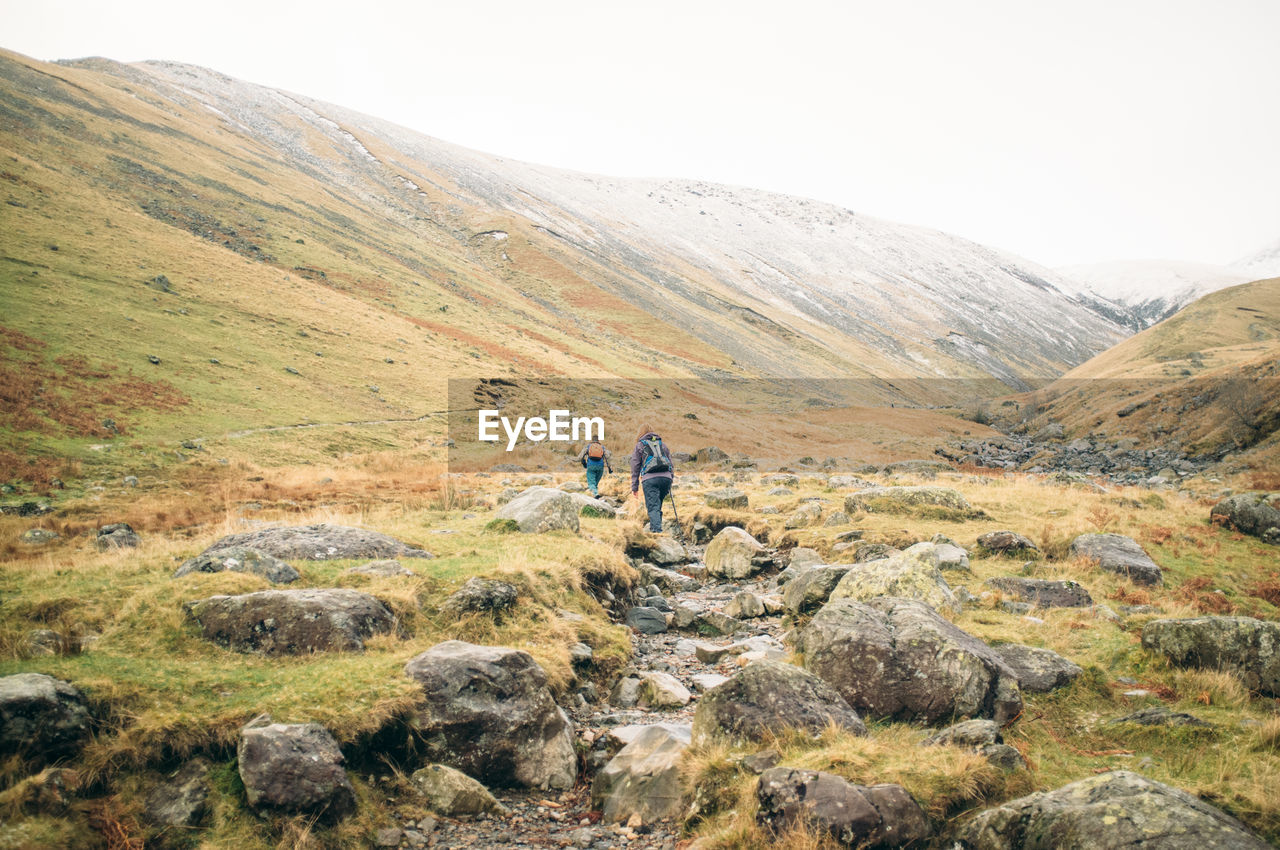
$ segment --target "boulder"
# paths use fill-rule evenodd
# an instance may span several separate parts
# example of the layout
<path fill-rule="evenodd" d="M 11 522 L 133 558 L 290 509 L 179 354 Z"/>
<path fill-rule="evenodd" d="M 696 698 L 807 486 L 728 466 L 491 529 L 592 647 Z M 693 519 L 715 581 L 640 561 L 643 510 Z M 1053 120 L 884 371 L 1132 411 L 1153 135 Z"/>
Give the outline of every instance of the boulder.
<path fill-rule="evenodd" d="M 665 536 L 656 536 L 650 541 L 649 546 L 644 555 L 645 559 L 661 566 L 670 566 L 680 564 L 689 560 L 688 554 L 683 546 L 673 538 Z"/>
<path fill-rule="evenodd" d="M 459 641 L 446 641 L 414 657 L 405 667 L 406 674 L 422 686 L 423 699 L 409 720 L 430 760 L 457 768 L 490 786 L 571 789 L 578 773 L 570 721 L 556 704 L 548 688 L 545 672 L 526 652 L 509 648 L 477 646 Z"/>
<path fill-rule="evenodd" d="M 572 495 L 554 488 L 535 486 L 527 489 L 502 507 L 495 515 L 495 519 L 515 521 L 521 533 L 540 533 L 563 529 L 577 533 L 579 529 L 579 507 Z"/>
<path fill-rule="evenodd" d="M 704 501 L 711 508 L 738 510 L 746 510 L 750 504 L 747 494 L 735 487 L 725 487 L 719 489 L 708 491 L 703 494 Z"/>
<path fill-rule="evenodd" d="M 828 486 L 832 488 L 855 488 L 861 490 L 867 489 L 876 486 L 874 483 L 864 478 L 852 475 L 832 475 L 828 480 Z"/>
<path fill-rule="evenodd" d="M 761 485 L 768 486 L 794 487 L 798 485 L 800 480 L 795 474 L 787 473 L 775 473 L 762 476 L 760 480 Z"/>
<path fill-rule="evenodd" d="M 719 611 L 705 611 L 697 613 L 693 626 L 699 634 L 706 636 L 727 636 L 748 628 L 744 623 Z"/>
<path fill-rule="evenodd" d="M 731 579 L 741 579 L 748 578 L 758 570 L 752 559 L 765 548 L 741 527 L 729 526 L 720 531 L 706 548 L 704 559 L 708 576 Z"/>
<path fill-rule="evenodd" d="M 615 518 L 618 514 L 618 510 L 612 505 L 598 498 L 592 497 L 584 493 L 570 492 L 570 496 L 576 505 L 580 516 L 603 518 Z"/>
<path fill-rule="evenodd" d="M 861 543 L 855 548 L 853 557 L 855 564 L 884 559 L 902 551 L 886 543 Z"/>
<path fill-rule="evenodd" d="M 1094 603 L 1088 591 L 1079 583 L 1069 580 L 1052 580 L 1034 579 L 1011 576 L 1002 576 L 989 579 L 985 584 L 1002 592 L 1041 608 L 1070 607 L 1091 607 Z"/>
<path fill-rule="evenodd" d="M 1210 512 L 1210 521 L 1259 538 L 1269 543 L 1280 544 L 1280 501 L 1280 493 L 1272 493 L 1251 492 L 1231 496 L 1214 505 Z"/>
<path fill-rule="evenodd" d="M 448 597 L 441 607 L 442 611 L 453 616 L 463 616 L 476 613 L 485 613 L 498 615 L 515 605 L 519 595 L 518 588 L 507 582 L 473 576 L 463 586 Z"/>
<path fill-rule="evenodd" d="M 175 572 L 173 577 L 178 578 L 195 572 L 214 573 L 226 570 L 257 574 L 273 584 L 290 583 L 297 580 L 301 577 L 297 570 L 283 561 L 271 555 L 245 547 L 230 547 L 214 552 L 207 551 L 184 562 Z"/>
<path fill-rule="evenodd" d="M 1070 545 L 1070 556 L 1097 561 L 1100 569 L 1125 576 L 1136 583 L 1146 585 L 1162 585 L 1162 571 L 1134 539 L 1118 534 L 1084 534 L 1075 538 Z"/>
<path fill-rule="evenodd" d="M 983 642 L 956 627 L 922 601 L 885 597 L 862 603 L 849 599 L 830 600 L 796 636 L 797 649 L 804 654 L 805 667 L 833 685 L 852 707 L 865 715 L 928 723 L 968 716 L 988 717 L 1001 724 L 1013 718 L 1023 709 L 1015 672 Z"/>
<path fill-rule="evenodd" d="M 992 647 L 997 654 L 1017 675 L 1020 689 L 1025 693 L 1045 693 L 1068 685 L 1084 671 L 1080 667 L 1052 650 L 1016 644 L 1002 644 Z"/>
<path fill-rule="evenodd" d="M 795 547 L 790 552 L 788 563 L 789 567 L 800 569 L 822 565 L 824 561 L 820 553 L 811 548 L 803 547 Z"/>
<path fill-rule="evenodd" d="M 19 539 L 21 543 L 25 545 L 36 546 L 45 545 L 61 538 L 59 534 L 51 530 L 40 528 L 31 528 L 24 532 Z"/>
<path fill-rule="evenodd" d="M 700 744 L 717 740 L 766 742 L 786 728 L 798 729 L 816 737 L 832 724 L 858 735 L 866 735 L 867 729 L 857 713 L 835 689 L 820 678 L 796 666 L 781 661 L 760 661 L 744 668 L 726 682 L 709 690 L 700 700 L 693 721 L 693 740 Z"/>
<path fill-rule="evenodd" d="M 258 652 L 271 656 L 303 654 L 318 651 L 362 651 L 366 638 L 392 632 L 396 620 L 389 609 L 375 597 L 357 590 L 333 588 L 270 590 L 235 596 L 220 595 L 185 603 L 187 615 L 199 624 L 206 639 L 237 652 Z"/>
<path fill-rule="evenodd" d="M 831 592 L 830 599 L 853 599 L 859 601 L 867 601 L 877 597 L 895 597 L 921 600 L 936 609 L 959 614 L 961 606 L 937 567 L 906 552 L 898 552 L 886 558 L 861 564 L 849 570 Z"/>
<path fill-rule="evenodd" d="M 727 657 L 737 657 L 748 653 L 773 651 L 785 655 L 785 647 L 776 639 L 767 635 L 758 635 L 728 645 L 720 646 L 704 643 L 694 643 L 694 656 L 704 664 L 717 665 Z"/>
<path fill-rule="evenodd" d="M 716 447 L 712 446 L 708 446 L 697 450 L 693 455 L 693 462 L 699 464 L 704 464 L 721 462 L 729 460 L 728 454 Z"/>
<path fill-rule="evenodd" d="M 863 489 L 845 497 L 845 512 L 852 515 L 860 511 L 868 511 L 874 508 L 894 512 L 912 513 L 916 508 L 927 506 L 944 508 L 972 516 L 975 511 L 962 494 L 951 488 L 927 486 L 889 486 Z"/>
<path fill-rule="evenodd" d="M 670 708 L 679 708 L 688 704 L 692 698 L 691 693 L 671 674 L 659 671 L 645 671 L 639 675 L 640 683 L 637 693 L 637 705 L 642 708 L 659 710 Z"/>
<path fill-rule="evenodd" d="M 861 786 L 853 784 L 834 774 L 774 766 L 761 774 L 757 788 L 757 822 L 778 836 L 801 824 L 812 830 L 828 835 L 842 845 L 860 848 L 898 848 L 929 838 L 930 830 L 924 813 L 906 790 L 898 785 Z"/>
<path fill-rule="evenodd" d="M 1039 547 L 1027 537 L 1009 530 L 1001 530 L 987 533 L 977 538 L 976 545 L 980 552 L 986 556 L 997 556 L 1023 559 L 1030 558 L 1038 558 L 1042 555 Z"/>
<path fill-rule="evenodd" d="M 1238 676 L 1249 689 L 1280 698 L 1280 623 L 1245 617 L 1225 617 L 1211 616 L 1185 619 L 1162 619 L 1148 622 L 1142 630 L 1142 644 L 1145 649 L 1164 655 L 1176 666 L 1229 671 Z"/>
<path fill-rule="evenodd" d="M 402 565 L 398 560 L 392 559 L 372 560 L 364 564 L 351 567 L 344 571 L 344 574 L 376 576 L 377 577 L 392 577 L 413 576 L 417 574 Z"/>
<path fill-rule="evenodd" d="M 953 745 L 974 751 L 1002 770 L 1010 771 L 1027 769 L 1026 760 L 1017 749 L 1004 743 L 998 725 L 994 721 L 977 719 L 959 723 L 940 731 L 921 742 L 921 746 Z"/>
<path fill-rule="evenodd" d="M 205 815 L 212 786 L 210 776 L 213 765 L 204 758 L 195 758 L 185 764 L 149 793 L 144 803 L 144 815 L 149 822 L 158 826 L 187 829 L 197 826 Z"/>
<path fill-rule="evenodd" d="M 665 614 L 657 608 L 650 606 L 638 606 L 628 610 L 623 621 L 625 625 L 634 629 L 642 634 L 651 635 L 666 633 L 669 627 Z"/>
<path fill-rule="evenodd" d="M 676 571 L 641 563 L 638 568 L 641 577 L 644 582 L 656 585 L 667 592 L 678 593 L 696 590 L 700 585 L 697 579 Z"/>
<path fill-rule="evenodd" d="M 818 609 L 827 602 L 833 590 L 852 568 L 848 565 L 818 566 L 810 569 L 788 582 L 783 592 L 782 601 L 785 608 L 793 614 L 802 614 Z"/>
<path fill-rule="evenodd" d="M 126 523 L 114 523 L 102 527 L 97 530 L 95 540 L 95 546 L 100 551 L 105 551 L 126 548 L 137 548 L 141 543 L 141 537 Z"/>
<path fill-rule="evenodd" d="M 325 728 L 317 724 L 275 724 L 266 716 L 252 722 L 242 730 L 237 752 L 239 771 L 250 807 L 261 812 L 308 815 L 330 823 L 354 813 L 356 809 L 355 792 L 343 768 L 344 758 L 335 740 Z"/>
<path fill-rule="evenodd" d="M 749 591 L 741 591 L 724 607 L 724 614 L 737 619 L 753 619 L 777 613 L 782 606 L 775 598 L 759 596 Z"/>
<path fill-rule="evenodd" d="M 904 550 L 905 554 L 929 564 L 941 570 L 947 570 L 966 571 L 970 570 L 970 562 L 968 554 L 964 549 L 949 542 L 934 542 L 924 541 L 915 544 Z"/>
<path fill-rule="evenodd" d="M 434 558 L 429 552 L 410 546 L 378 532 L 365 529 L 321 523 L 307 526 L 280 526 L 232 535 L 222 538 L 206 549 L 202 555 L 239 547 L 252 549 L 285 560 L 322 560 L 377 558 Z"/>
<path fill-rule="evenodd" d="M 462 772 L 445 765 L 432 764 L 414 772 L 410 778 L 413 788 L 421 797 L 422 805 L 438 816 L 453 817 L 476 815 L 486 813 L 505 815 L 508 811 L 490 792 L 484 785 Z"/>
<path fill-rule="evenodd" d="M 928 459 L 912 459 L 890 463 L 884 468 L 883 473 L 887 475 L 912 474 L 921 474 L 931 477 L 939 472 L 948 472 L 953 470 L 952 466 L 944 461 Z"/>
<path fill-rule="evenodd" d="M 1187 793 L 1128 771 L 1114 771 L 1081 780 L 1049 792 L 1037 792 L 982 812 L 959 829 L 958 837 L 964 847 L 974 850 L 1128 850 L 1139 847 L 1167 850 L 1261 850 L 1269 846 L 1240 822 Z"/>
<path fill-rule="evenodd" d="M 644 825 L 666 818 L 678 819 L 683 811 L 684 790 L 681 783 L 680 768 L 681 757 L 689 742 L 688 736 L 661 725 L 643 727 L 597 774 L 591 786 L 591 806 L 602 813 L 602 820 L 609 823 L 626 822 L 635 817 Z"/>
<path fill-rule="evenodd" d="M 784 523 L 784 527 L 788 529 L 804 528 L 814 524 L 822 517 L 822 506 L 816 502 L 806 502 L 797 509 Z"/>
<path fill-rule="evenodd" d="M 73 756 L 89 741 L 91 722 L 87 703 L 82 693 L 70 683 L 39 673 L 19 673 L 0 678 L 0 755 L 19 754 L 37 767 Z"/>

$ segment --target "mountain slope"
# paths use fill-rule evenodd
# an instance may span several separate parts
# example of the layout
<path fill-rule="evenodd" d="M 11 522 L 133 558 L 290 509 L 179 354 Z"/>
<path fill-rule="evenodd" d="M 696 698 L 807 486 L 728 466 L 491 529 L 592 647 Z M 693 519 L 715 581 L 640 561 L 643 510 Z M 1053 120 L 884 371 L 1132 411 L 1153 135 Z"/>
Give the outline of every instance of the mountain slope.
<path fill-rule="evenodd" d="M 1237 270 L 1253 279 L 1280 276 L 1280 239 L 1270 245 L 1248 256 L 1231 263 L 1230 269 Z"/>
<path fill-rule="evenodd" d="M 1138 332 L 1172 315 L 1198 298 L 1223 288 L 1255 280 L 1260 277 L 1233 268 L 1199 263 L 1157 260 L 1136 260 L 1073 266 L 1057 269 L 1065 276 L 1079 283 L 1081 297 L 1092 299 L 1098 311 Z"/>
<path fill-rule="evenodd" d="M 0 143 L 4 147 L 1 280 L 6 328 L 43 346 L 38 354 L 8 344 L 3 350 L 6 381 L 26 382 L 37 358 L 48 379 L 22 398 L 57 396 L 99 424 L 70 427 L 44 409 L 36 425 L 6 425 L 6 444 L 29 452 L 62 440 L 110 437 L 105 418 L 142 440 L 165 440 L 291 423 L 415 419 L 443 408 L 447 378 L 498 377 L 864 379 L 848 392 L 862 401 L 934 403 L 963 392 L 957 385 L 920 379 L 967 379 L 1019 387 L 1053 377 L 1121 338 L 1123 332 L 1063 294 L 1069 284 L 1046 269 L 946 234 L 882 222 L 807 200 L 695 183 L 613 180 L 512 162 L 459 148 L 351 111 L 173 63 L 124 64 L 97 59 L 51 65 L 0 52 Z M 104 402 L 104 369 L 154 383 L 157 398 L 172 390 L 188 400 L 180 409 L 131 416 Z M 67 357 L 86 357 L 90 368 L 71 368 Z"/>

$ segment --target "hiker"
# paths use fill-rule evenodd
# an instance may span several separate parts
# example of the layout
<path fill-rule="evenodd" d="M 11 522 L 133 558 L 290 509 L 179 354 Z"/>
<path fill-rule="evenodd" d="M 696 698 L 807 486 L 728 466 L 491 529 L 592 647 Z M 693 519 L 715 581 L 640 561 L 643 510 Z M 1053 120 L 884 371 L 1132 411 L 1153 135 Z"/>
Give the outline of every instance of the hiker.
<path fill-rule="evenodd" d="M 662 503 L 670 494 L 674 476 L 674 467 L 670 453 L 658 434 L 649 426 L 640 427 L 635 448 L 630 456 L 631 476 L 631 488 L 633 497 L 638 497 L 640 488 L 644 490 L 644 503 L 648 514 L 651 533 L 662 532 Z"/>
<path fill-rule="evenodd" d="M 586 477 L 587 485 L 593 497 L 599 498 L 598 485 L 606 469 L 609 473 L 613 472 L 610 464 L 611 452 L 600 441 L 591 441 L 583 449 L 578 456 L 578 460 L 586 470 Z"/>

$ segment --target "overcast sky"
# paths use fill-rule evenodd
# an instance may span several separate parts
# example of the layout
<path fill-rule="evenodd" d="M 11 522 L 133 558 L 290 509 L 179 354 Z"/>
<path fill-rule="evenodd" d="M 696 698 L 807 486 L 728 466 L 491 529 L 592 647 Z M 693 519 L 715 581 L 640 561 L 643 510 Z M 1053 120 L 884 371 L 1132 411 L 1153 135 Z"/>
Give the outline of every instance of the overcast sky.
<path fill-rule="evenodd" d="M 1280 0 L 858 0 L 566 2 L 559 0 L 242 2 L 0 0 L 0 46 L 43 60 L 103 55 L 118 60 L 173 59 L 354 108 L 446 140 L 516 159 L 611 175 L 702 179 L 802 195 L 881 217 L 943 229 L 1052 265 L 1151 257 L 1227 264 L 1280 238 Z"/>

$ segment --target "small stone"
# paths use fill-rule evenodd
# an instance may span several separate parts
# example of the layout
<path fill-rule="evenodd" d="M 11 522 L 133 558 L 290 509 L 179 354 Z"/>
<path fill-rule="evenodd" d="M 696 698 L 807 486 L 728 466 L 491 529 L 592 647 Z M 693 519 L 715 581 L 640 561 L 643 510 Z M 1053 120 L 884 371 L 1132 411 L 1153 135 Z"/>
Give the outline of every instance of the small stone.
<path fill-rule="evenodd" d="M 398 828 L 386 828 L 378 831 L 375 835 L 374 844 L 378 847 L 398 847 L 404 832 Z"/>
<path fill-rule="evenodd" d="M 643 821 L 639 813 L 633 813 L 626 823 L 626 828 L 633 830 L 640 828 L 643 824 Z"/>

